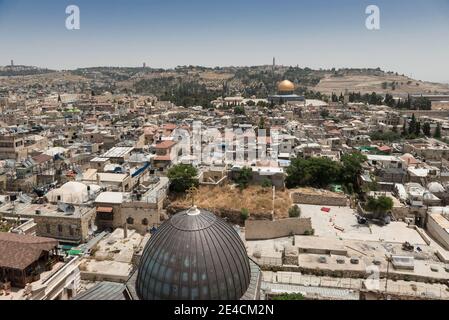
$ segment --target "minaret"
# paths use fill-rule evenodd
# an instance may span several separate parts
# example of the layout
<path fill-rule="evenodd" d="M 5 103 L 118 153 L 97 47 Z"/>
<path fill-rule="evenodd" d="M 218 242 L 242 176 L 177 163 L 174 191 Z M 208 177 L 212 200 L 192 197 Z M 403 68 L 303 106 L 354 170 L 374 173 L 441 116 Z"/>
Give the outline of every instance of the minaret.
<path fill-rule="evenodd" d="M 273 60 L 272 69 L 273 73 L 274 73 L 276 66 L 275 56 L 274 58 L 273 56 Z"/>

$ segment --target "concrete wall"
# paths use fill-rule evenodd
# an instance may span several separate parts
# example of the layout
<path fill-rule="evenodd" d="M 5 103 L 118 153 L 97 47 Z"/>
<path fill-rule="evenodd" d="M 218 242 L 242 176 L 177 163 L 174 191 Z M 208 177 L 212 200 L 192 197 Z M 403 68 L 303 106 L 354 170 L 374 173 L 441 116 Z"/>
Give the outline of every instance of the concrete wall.
<path fill-rule="evenodd" d="M 292 191 L 291 196 L 293 203 L 298 204 L 320 205 L 335 206 L 348 206 L 348 199 L 343 195 L 336 194 L 334 193 L 328 192 L 321 194 L 318 193 L 314 194 L 310 194 L 302 193 L 299 191 Z"/>
<path fill-rule="evenodd" d="M 427 225 L 427 229 L 431 236 L 446 249 L 449 250 L 449 234 L 435 219 L 433 215 L 429 215 Z"/>
<path fill-rule="evenodd" d="M 312 224 L 310 218 L 287 218 L 289 219 L 275 220 L 277 221 L 263 220 L 247 220 L 245 223 L 245 236 L 246 240 L 262 240 L 286 237 L 293 235 L 303 235 L 308 232 L 312 232 Z"/>

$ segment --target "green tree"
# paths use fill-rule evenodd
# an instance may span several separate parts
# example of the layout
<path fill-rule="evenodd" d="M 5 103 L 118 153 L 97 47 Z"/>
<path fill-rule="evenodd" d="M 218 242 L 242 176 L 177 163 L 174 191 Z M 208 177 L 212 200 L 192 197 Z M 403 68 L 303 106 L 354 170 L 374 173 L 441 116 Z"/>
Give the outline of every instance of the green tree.
<path fill-rule="evenodd" d="M 354 153 L 350 154 L 344 154 L 341 158 L 342 167 L 340 171 L 340 178 L 341 182 L 349 187 L 353 188 L 353 186 L 357 185 L 357 178 L 362 172 L 362 166 L 365 161 L 367 161 L 367 157 L 360 153 Z"/>
<path fill-rule="evenodd" d="M 421 135 L 421 126 L 420 122 L 417 122 L 415 126 L 415 134 L 417 137 Z"/>
<path fill-rule="evenodd" d="M 258 107 L 264 108 L 269 106 L 269 103 L 268 103 L 264 101 L 259 101 L 257 104 Z"/>
<path fill-rule="evenodd" d="M 383 141 L 392 142 L 397 141 L 401 139 L 401 136 L 397 133 L 393 131 L 385 132 L 379 132 L 375 131 L 377 132 L 371 132 L 370 135 L 371 140 L 376 141 Z"/>
<path fill-rule="evenodd" d="M 239 115 L 245 115 L 245 110 L 243 106 L 237 106 L 235 107 L 234 108 L 234 114 Z"/>
<path fill-rule="evenodd" d="M 179 193 L 184 192 L 192 186 L 196 187 L 199 183 L 197 177 L 196 179 L 198 173 L 196 168 L 191 165 L 182 164 L 178 164 L 170 168 L 167 175 L 170 180 L 170 190 L 174 191 Z"/>
<path fill-rule="evenodd" d="M 384 102 L 386 105 L 392 108 L 394 107 L 396 103 L 392 95 L 390 94 L 386 94 Z"/>
<path fill-rule="evenodd" d="M 248 187 L 252 179 L 252 169 L 248 167 L 244 167 L 237 172 L 235 172 L 233 180 L 238 186 L 240 189 L 244 189 Z"/>
<path fill-rule="evenodd" d="M 377 198 L 373 197 L 368 197 L 367 201 L 364 208 L 373 213 L 376 217 L 381 218 L 385 217 L 388 213 L 393 207 L 393 199 L 389 197 L 385 196 L 381 196 Z"/>
<path fill-rule="evenodd" d="M 412 105 L 412 109 L 417 110 L 431 110 L 432 103 L 431 102 L 428 98 L 423 97 L 419 97 L 419 98 L 413 100 Z"/>
<path fill-rule="evenodd" d="M 407 134 L 407 121 L 404 121 L 403 126 L 401 133 L 402 136 L 406 136 Z"/>
<path fill-rule="evenodd" d="M 287 187 L 292 188 L 299 186 L 310 186 L 320 188 L 326 187 L 330 184 L 337 181 L 340 174 L 340 165 L 328 158 L 321 157 L 317 158 L 304 159 L 300 157 L 293 159 L 290 165 L 286 170 L 287 175 L 286 182 Z"/>
<path fill-rule="evenodd" d="M 425 136 L 430 137 L 431 135 L 431 127 L 429 123 L 427 122 L 426 121 L 423 125 L 423 126 L 422 130 Z"/>
<path fill-rule="evenodd" d="M 438 122 L 436 129 L 435 128 L 434 138 L 439 139 L 441 139 L 441 127 L 439 123 Z"/>
<path fill-rule="evenodd" d="M 329 115 L 329 111 L 327 109 L 323 109 L 320 113 L 321 117 L 324 119 L 326 119 Z"/>
<path fill-rule="evenodd" d="M 264 117 L 260 117 L 258 125 L 259 130 L 260 129 L 266 129 L 265 122 L 265 121 Z"/>

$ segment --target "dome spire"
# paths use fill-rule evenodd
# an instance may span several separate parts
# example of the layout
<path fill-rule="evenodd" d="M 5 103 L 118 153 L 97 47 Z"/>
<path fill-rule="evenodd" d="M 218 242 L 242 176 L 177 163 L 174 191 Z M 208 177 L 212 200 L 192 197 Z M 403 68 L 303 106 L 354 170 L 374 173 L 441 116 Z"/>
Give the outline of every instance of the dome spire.
<path fill-rule="evenodd" d="M 198 190 L 193 184 L 187 191 L 188 196 L 191 198 L 192 202 L 192 208 L 195 207 L 196 209 L 195 202 L 195 195 L 198 191 Z"/>

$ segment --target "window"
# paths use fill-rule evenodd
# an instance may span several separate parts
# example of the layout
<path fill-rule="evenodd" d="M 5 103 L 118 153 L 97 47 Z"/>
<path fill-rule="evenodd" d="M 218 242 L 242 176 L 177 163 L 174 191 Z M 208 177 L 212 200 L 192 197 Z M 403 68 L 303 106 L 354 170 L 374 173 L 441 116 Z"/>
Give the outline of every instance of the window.
<path fill-rule="evenodd" d="M 63 229 L 63 226 L 59 224 L 58 225 L 58 232 L 61 233 L 62 233 Z"/>
<path fill-rule="evenodd" d="M 70 225 L 69 228 L 69 232 L 70 236 L 74 236 L 74 226 Z"/>
<path fill-rule="evenodd" d="M 144 218 L 142 221 L 142 225 L 143 225 L 147 226 L 149 223 L 147 218 Z"/>
<path fill-rule="evenodd" d="M 47 234 L 51 233 L 51 229 L 50 224 L 46 224 L 46 232 Z"/>
<path fill-rule="evenodd" d="M 133 225 L 134 223 L 134 219 L 132 217 L 128 217 L 126 221 L 127 223 L 128 224 Z"/>
<path fill-rule="evenodd" d="M 61 196 L 59 194 L 57 197 L 57 201 L 61 201 Z"/>

